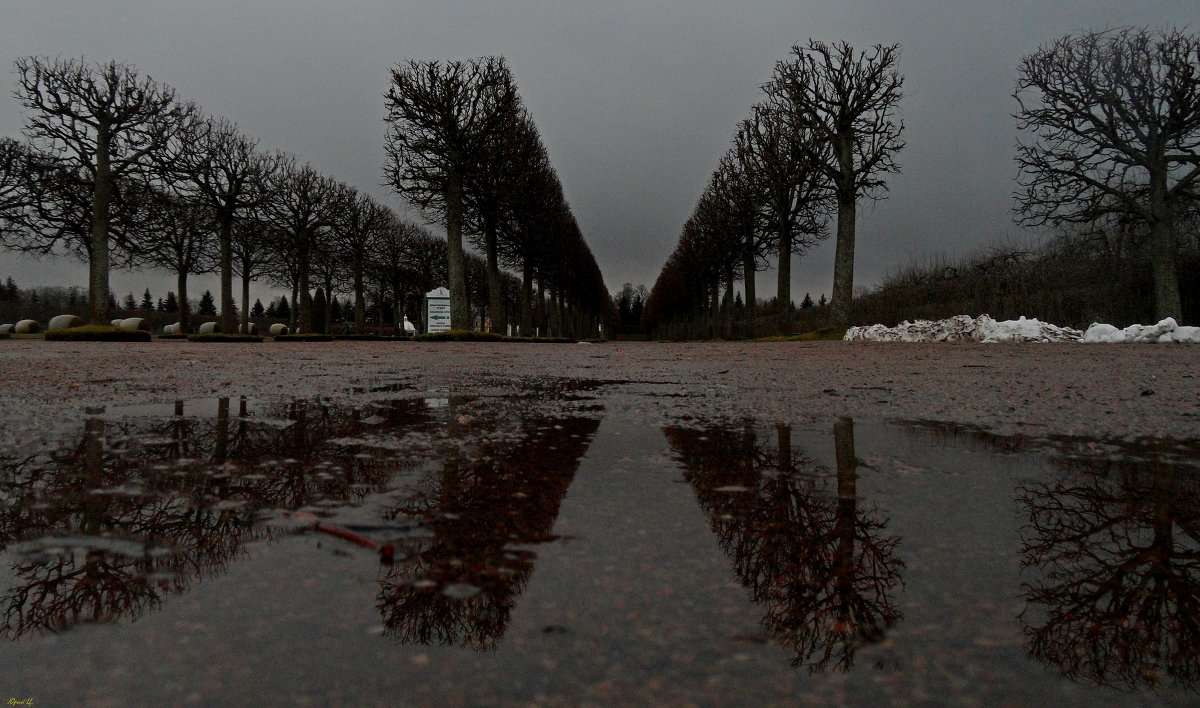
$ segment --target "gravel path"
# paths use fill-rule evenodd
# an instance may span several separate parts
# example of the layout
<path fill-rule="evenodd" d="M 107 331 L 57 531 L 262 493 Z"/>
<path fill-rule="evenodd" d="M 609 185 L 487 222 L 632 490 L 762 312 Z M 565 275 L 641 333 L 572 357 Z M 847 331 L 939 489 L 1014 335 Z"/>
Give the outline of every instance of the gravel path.
<path fill-rule="evenodd" d="M 118 403 L 157 402 L 216 395 L 352 397 L 356 388 L 398 384 L 415 392 L 500 392 L 555 378 L 631 382 L 615 390 L 648 395 L 662 413 L 788 421 L 838 415 L 948 422 L 1040 437 L 1071 436 L 1200 440 L 1200 349 L 1187 346 L 1083 346 L 1079 344 L 949 344 L 816 342 L 812 343 L 619 343 L 531 346 L 527 344 L 364 342 L 261 344 L 246 346 L 177 342 L 84 344 L 19 340 L 0 342 L 0 409 L 8 421 Z"/>
<path fill-rule="evenodd" d="M 104 343 L 88 344 L 11 340 L 0 342 L 0 413 L 7 426 L 64 416 L 75 417 L 84 408 L 124 403 L 159 402 L 218 395 L 259 397 L 351 397 L 365 388 L 389 385 L 414 392 L 502 393 L 558 378 L 629 383 L 612 388 L 624 408 L 653 422 L 664 416 L 752 417 L 783 422 L 837 416 L 953 422 L 1008 434 L 1200 441 L 1200 348 L 1186 345 L 970 344 L 856 343 L 621 343 L 557 345 L 361 342 L 236 345 L 159 341 L 147 344 Z"/>

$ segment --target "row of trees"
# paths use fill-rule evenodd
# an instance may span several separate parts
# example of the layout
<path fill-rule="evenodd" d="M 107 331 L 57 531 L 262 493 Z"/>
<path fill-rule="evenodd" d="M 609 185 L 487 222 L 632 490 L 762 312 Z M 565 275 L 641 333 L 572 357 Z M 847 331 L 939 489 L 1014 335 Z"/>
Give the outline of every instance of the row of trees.
<path fill-rule="evenodd" d="M 755 276 L 774 257 L 778 278 L 775 313 L 778 332 L 787 334 L 792 324 L 791 260 L 826 237 L 830 215 L 836 212 L 836 251 L 831 317 L 838 324 L 848 320 L 853 281 L 856 211 L 859 199 L 880 197 L 886 189 L 885 175 L 899 170 L 893 158 L 902 147 L 902 125 L 895 117 L 904 78 L 896 71 L 900 46 L 876 45 L 870 52 L 857 52 L 847 43 L 829 45 L 813 40 L 805 46 L 795 45 L 789 58 L 777 63 L 771 80 L 763 86 L 764 97 L 743 121 L 683 230 L 675 250 L 664 266 L 646 304 L 647 326 L 653 330 L 680 319 L 704 316 L 713 322 L 724 317 L 727 331 L 732 327 L 735 281 L 743 281 L 747 318 L 756 316 Z"/>
<path fill-rule="evenodd" d="M 461 252 L 461 223 L 448 242 L 403 219 L 368 195 L 282 153 L 264 151 L 230 121 L 205 115 L 196 105 L 178 99 L 172 89 L 123 65 L 31 57 L 17 61 L 17 97 L 26 110 L 25 141 L 0 137 L 0 245 L 35 254 L 71 254 L 89 263 L 89 320 L 106 323 L 110 299 L 108 273 L 111 267 L 160 268 L 176 273 L 181 325 L 189 329 L 188 275 L 218 271 L 221 329 L 235 332 L 234 276 L 241 276 L 241 325 L 248 323 L 250 282 L 261 279 L 289 290 L 301 332 L 329 319 L 314 311 L 313 289 L 353 294 L 356 327 L 363 332 L 369 295 L 379 304 L 380 318 L 399 322 L 401 308 L 416 312 L 426 291 L 450 282 L 461 307 L 456 327 L 471 328 L 468 300 L 487 304 L 493 328 L 500 329 L 522 294 L 522 331 L 531 332 L 535 317 L 559 333 L 582 320 L 564 315 L 568 309 L 602 313 L 591 290 L 603 290 L 602 280 L 570 213 L 531 120 L 515 98 L 493 101 L 492 75 L 504 77 L 511 94 L 514 84 L 502 60 L 409 66 L 417 89 L 436 92 L 452 85 L 450 109 L 469 113 L 483 106 L 496 115 L 485 130 L 463 120 L 449 136 L 471 136 L 465 144 L 453 144 L 447 154 L 464 158 L 458 172 L 447 172 L 430 141 L 394 116 L 389 146 L 394 181 L 417 206 L 436 211 L 445 200 L 436 189 L 448 173 L 462 176 L 470 230 L 489 255 L 486 261 Z M 410 112 L 443 127 L 446 115 L 420 103 Z M 497 267 L 500 258 L 525 270 L 525 287 Z M 402 95 L 400 78 L 388 95 L 394 115 Z M 531 273 L 537 273 L 540 301 L 530 296 Z M 479 186 L 492 179 L 495 205 Z M 543 307 L 547 287 L 555 307 Z"/>
<path fill-rule="evenodd" d="M 652 329 L 697 318 L 732 329 L 734 281 L 743 280 L 748 315 L 755 307 L 754 273 L 774 258 L 778 276 L 777 328 L 786 333 L 790 324 L 790 259 L 826 237 L 829 219 L 836 213 L 837 244 L 830 318 L 834 325 L 848 325 L 852 298 L 856 204 L 862 198 L 880 197 L 887 187 L 883 177 L 895 171 L 902 127 L 894 118 L 903 78 L 895 71 L 898 46 L 879 46 L 857 55 L 846 43 L 829 46 L 812 40 L 777 65 L 762 102 L 752 108 L 689 219 L 646 304 L 647 325 Z M 1184 318 L 1179 282 L 1180 234 L 1200 208 L 1200 36 L 1173 29 L 1127 28 L 1067 36 L 1025 57 L 1020 64 L 1016 91 L 1019 171 L 1015 210 L 1019 223 L 1070 230 L 1113 227 L 1142 235 L 1151 276 L 1154 317 Z"/>
<path fill-rule="evenodd" d="M 549 291 L 552 330 L 570 333 L 594 332 L 598 323 L 613 319 L 612 308 L 598 266 L 579 229 L 534 122 L 520 100 L 513 75 L 503 58 L 488 57 L 467 61 L 409 61 L 392 69 L 392 84 L 385 95 L 388 114 L 386 177 L 391 186 L 431 218 L 446 225 L 452 329 L 470 329 L 468 278 L 463 235 L 486 257 L 488 317 L 493 331 L 504 330 L 501 266 L 520 272 L 520 332 L 532 333 L 533 280 L 537 278 L 537 301 L 543 301 Z"/>

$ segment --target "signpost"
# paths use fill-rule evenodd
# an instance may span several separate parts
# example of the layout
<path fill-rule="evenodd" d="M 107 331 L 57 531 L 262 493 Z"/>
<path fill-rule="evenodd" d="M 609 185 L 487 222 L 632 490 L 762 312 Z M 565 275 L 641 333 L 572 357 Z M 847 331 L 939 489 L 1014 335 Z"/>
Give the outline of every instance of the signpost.
<path fill-rule="evenodd" d="M 427 293 L 425 299 L 425 320 L 427 333 L 443 332 L 451 330 L 450 309 L 450 294 L 447 288 L 438 288 Z"/>

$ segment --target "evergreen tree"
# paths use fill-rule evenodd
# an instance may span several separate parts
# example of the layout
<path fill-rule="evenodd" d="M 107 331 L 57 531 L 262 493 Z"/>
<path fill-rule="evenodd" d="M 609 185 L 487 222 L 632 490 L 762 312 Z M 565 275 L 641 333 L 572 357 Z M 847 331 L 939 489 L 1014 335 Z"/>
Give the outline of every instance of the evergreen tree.
<path fill-rule="evenodd" d="M 276 311 L 276 315 L 278 318 L 286 320 L 290 318 L 291 314 L 291 309 L 286 296 L 281 296 L 278 302 L 278 305 Z"/>
<path fill-rule="evenodd" d="M 209 290 L 206 290 L 201 297 L 197 313 L 203 316 L 216 316 L 216 310 L 213 296 Z"/>
<path fill-rule="evenodd" d="M 179 305 L 175 293 L 172 291 L 168 291 L 164 305 L 164 312 L 173 313 L 179 311 Z"/>
<path fill-rule="evenodd" d="M 806 292 L 806 293 L 800 305 L 801 309 L 809 309 L 814 306 L 814 302 L 812 299 L 810 294 Z"/>
<path fill-rule="evenodd" d="M 272 300 L 266 309 L 265 314 L 267 318 L 273 319 L 277 317 L 276 301 Z"/>
<path fill-rule="evenodd" d="M 75 288 L 71 288 L 68 293 L 68 307 L 72 308 L 76 307 L 79 303 L 79 293 Z"/>
<path fill-rule="evenodd" d="M 141 309 L 146 310 L 152 310 L 154 303 L 150 292 L 148 288 L 146 288 L 143 295 L 141 302 Z"/>
<path fill-rule="evenodd" d="M 338 297 L 332 298 L 329 310 L 329 321 L 332 323 L 338 323 L 342 322 L 343 307 Z"/>
<path fill-rule="evenodd" d="M 254 304 L 251 310 L 251 317 L 255 319 L 260 319 L 264 317 L 264 307 L 262 304 L 260 299 L 256 299 Z"/>
<path fill-rule="evenodd" d="M 7 278 L 3 288 L 0 288 L 0 299 L 14 301 L 18 299 L 18 289 L 16 284 L 11 276 Z"/>
<path fill-rule="evenodd" d="M 822 293 L 818 301 L 818 306 L 823 307 L 827 305 L 828 301 L 824 293 Z"/>
<path fill-rule="evenodd" d="M 131 291 L 127 295 L 122 304 L 124 310 L 133 310 L 137 308 L 137 303 Z"/>
<path fill-rule="evenodd" d="M 118 308 L 118 304 L 114 294 L 110 290 L 108 293 L 108 308 L 107 308 L 109 312 L 115 312 Z"/>
<path fill-rule="evenodd" d="M 167 307 L 162 297 L 159 297 L 156 303 L 155 309 L 159 312 L 164 312 L 166 311 L 165 307 Z"/>

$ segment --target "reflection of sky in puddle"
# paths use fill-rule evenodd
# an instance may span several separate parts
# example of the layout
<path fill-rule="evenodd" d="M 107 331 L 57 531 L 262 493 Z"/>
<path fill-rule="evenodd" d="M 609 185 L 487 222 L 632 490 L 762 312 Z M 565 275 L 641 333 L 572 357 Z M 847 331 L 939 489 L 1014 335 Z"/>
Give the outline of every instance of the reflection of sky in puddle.
<path fill-rule="evenodd" d="M 579 698 L 618 663 L 627 681 L 676 685 L 662 700 L 804 701 L 973 700 L 1144 702 L 1149 694 L 1193 696 L 1200 660 L 1200 550 L 1195 459 L 1185 447 L 999 437 L 953 426 L 839 420 L 820 425 L 679 421 L 657 431 L 637 420 L 602 417 L 605 390 L 621 382 L 531 382 L 520 399 L 436 392 L 428 398 L 387 398 L 351 406 L 319 400 L 204 399 L 94 411 L 44 453 L 0 458 L 0 632 L 0 659 L 31 673 L 47 657 L 70 664 L 112 639 L 145 637 L 144 662 L 154 662 L 154 633 L 183 615 L 254 633 L 256 649 L 309 660 L 294 639 L 306 633 L 332 638 L 324 665 L 373 685 L 443 678 L 459 695 L 530 700 L 557 680 L 560 695 Z M 339 577 L 340 591 L 323 599 L 325 614 L 297 620 L 300 600 L 327 577 Z M 354 661 L 365 651 L 411 657 L 420 675 L 396 667 L 387 677 Z M 68 633 L 48 656 L 33 638 L 86 623 L 109 625 Z M 552 664 L 554 681 L 513 689 L 514 677 L 543 675 Z M 238 661 L 240 648 L 198 654 L 202 661 Z M 371 552 L 385 545 L 394 553 L 385 565 Z"/>

